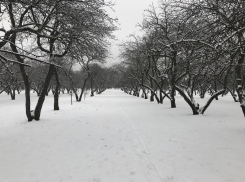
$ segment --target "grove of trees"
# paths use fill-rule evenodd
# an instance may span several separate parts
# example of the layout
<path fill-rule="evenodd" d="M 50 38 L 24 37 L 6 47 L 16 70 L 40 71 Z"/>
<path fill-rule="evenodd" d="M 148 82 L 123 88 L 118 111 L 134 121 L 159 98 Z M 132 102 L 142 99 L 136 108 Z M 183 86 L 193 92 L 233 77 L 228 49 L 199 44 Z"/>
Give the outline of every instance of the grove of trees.
<path fill-rule="evenodd" d="M 245 63 L 245 1 L 239 0 L 167 0 L 161 0 L 158 6 L 151 6 L 146 12 L 141 28 L 144 33 L 143 36 L 131 35 L 131 39 L 121 44 L 121 58 L 123 61 L 120 66 L 123 68 L 121 82 L 122 89 L 127 93 L 137 96 L 142 93 L 142 97 L 148 98 L 148 92 L 150 92 L 150 101 L 156 99 L 158 103 L 163 103 L 164 98 L 169 99 L 171 104 L 171 109 L 176 107 L 175 95 L 177 91 L 188 104 L 191 110 L 194 115 L 203 114 L 207 109 L 214 99 L 218 99 L 218 96 L 230 93 L 235 102 L 239 102 L 243 113 L 245 117 L 245 89 L 244 85 L 245 77 L 244 67 Z M 205 105 L 201 106 L 195 101 L 194 94 L 199 93 L 202 99 L 208 92 L 210 97 Z"/>
<path fill-rule="evenodd" d="M 61 90 L 68 87 L 74 91 L 82 86 L 76 83 L 77 76 L 82 80 L 85 76 L 84 87 L 89 76 L 91 78 L 91 83 L 94 82 L 95 75 L 100 73 L 103 69 L 96 71 L 92 69 L 91 63 L 103 61 L 108 53 L 108 39 L 113 38 L 112 33 L 116 29 L 115 20 L 107 14 L 106 8 L 111 8 L 112 3 L 101 0 L 92 1 L 88 0 L 21 0 L 17 1 L 8 0 L 0 2 L 0 18 L 3 25 L 0 28 L 0 59 L 1 79 L 0 86 L 1 92 L 6 91 L 11 94 L 24 86 L 26 102 L 26 114 L 28 121 L 39 120 L 46 94 L 52 89 L 54 96 L 54 109 L 59 110 L 58 96 Z M 31 89 L 38 93 L 39 98 L 35 109 L 31 111 L 30 93 Z M 82 73 L 74 72 L 71 68 L 77 64 L 82 66 Z M 64 78 L 61 82 L 59 78 Z M 100 87 L 100 92 L 104 89 Z M 64 75 L 69 76 L 66 79 Z M 95 90 L 95 83 L 93 87 Z"/>

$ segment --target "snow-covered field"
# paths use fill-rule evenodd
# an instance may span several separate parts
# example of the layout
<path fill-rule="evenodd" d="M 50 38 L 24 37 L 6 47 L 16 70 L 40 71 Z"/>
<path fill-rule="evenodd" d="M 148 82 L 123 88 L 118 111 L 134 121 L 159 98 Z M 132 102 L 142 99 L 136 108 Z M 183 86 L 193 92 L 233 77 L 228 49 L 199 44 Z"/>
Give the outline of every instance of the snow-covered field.
<path fill-rule="evenodd" d="M 71 106 L 69 95 L 60 95 L 60 111 L 53 111 L 53 99 L 51 95 L 46 98 L 40 121 L 27 122 L 24 109 L 24 94 L 18 95 L 15 101 L 11 101 L 9 96 L 0 94 L 0 182 L 135 182 L 245 182 L 245 121 L 238 103 L 234 102 L 231 97 L 227 96 L 213 102 L 204 115 L 193 116 L 191 110 L 181 97 L 177 95 L 177 109 L 171 109 L 169 101 L 165 100 L 163 105 L 159 105 L 155 102 L 127 95 L 119 90 L 109 90 L 92 98 L 88 97 L 80 103 L 75 101 Z M 34 108 L 37 98 L 34 94 L 32 100 L 32 107 Z M 199 103 L 204 101 L 198 99 Z"/>

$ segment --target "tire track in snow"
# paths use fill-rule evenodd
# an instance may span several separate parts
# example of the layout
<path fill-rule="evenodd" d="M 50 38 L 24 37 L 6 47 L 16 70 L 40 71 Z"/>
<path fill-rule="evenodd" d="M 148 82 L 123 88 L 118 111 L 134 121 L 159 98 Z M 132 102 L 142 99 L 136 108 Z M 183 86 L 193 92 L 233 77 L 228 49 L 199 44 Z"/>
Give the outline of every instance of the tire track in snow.
<path fill-rule="evenodd" d="M 133 143 L 135 144 L 135 150 L 139 158 L 140 163 L 143 165 L 143 169 L 146 174 L 148 178 L 152 182 L 163 182 L 163 180 L 158 170 L 155 165 L 152 161 L 149 155 L 149 151 L 148 150 L 145 146 L 140 137 L 136 131 L 132 123 L 123 110 L 123 109 L 120 105 L 120 111 L 122 114 L 124 122 L 127 128 Z"/>

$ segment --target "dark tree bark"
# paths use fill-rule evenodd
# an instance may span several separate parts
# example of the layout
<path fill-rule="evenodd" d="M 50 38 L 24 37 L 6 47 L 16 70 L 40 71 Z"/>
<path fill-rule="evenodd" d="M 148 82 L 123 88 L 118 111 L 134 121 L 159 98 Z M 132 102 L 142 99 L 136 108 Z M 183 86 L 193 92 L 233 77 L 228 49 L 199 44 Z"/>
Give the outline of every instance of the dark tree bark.
<path fill-rule="evenodd" d="M 160 96 L 159 101 L 159 103 L 163 104 L 163 95 L 161 91 L 159 91 Z"/>
<path fill-rule="evenodd" d="M 139 91 L 140 91 L 138 87 L 138 82 L 135 88 L 135 96 L 139 97 Z"/>
<path fill-rule="evenodd" d="M 58 68 L 55 68 L 54 71 L 55 76 L 56 84 L 54 95 L 54 110 L 59 110 L 59 94 L 60 84 L 58 72 Z"/>
<path fill-rule="evenodd" d="M 177 70 L 177 64 L 176 66 L 177 62 L 176 64 L 177 51 L 174 51 L 173 54 L 172 62 L 172 66 L 171 73 L 172 71 L 171 86 L 171 90 L 170 94 L 171 100 L 171 108 L 176 108 L 175 95 L 175 81 Z"/>
<path fill-rule="evenodd" d="M 46 77 L 43 87 L 43 89 L 42 90 L 39 98 L 34 112 L 34 118 L 35 120 L 39 120 L 40 118 L 41 111 L 45 98 L 45 96 L 49 87 L 50 82 L 54 74 L 55 67 L 54 65 L 50 65 L 47 76 Z"/>
<path fill-rule="evenodd" d="M 207 87 L 206 89 L 205 86 L 201 86 L 200 89 L 200 98 L 203 99 L 204 98 L 207 91 Z"/>
<path fill-rule="evenodd" d="M 148 99 L 148 95 L 145 88 L 142 88 L 143 92 L 143 95 L 144 99 Z"/>
<path fill-rule="evenodd" d="M 170 102 L 171 100 L 171 108 L 176 108 L 175 95 L 174 97 L 175 91 L 175 89 L 172 89 L 170 93 L 172 94 L 170 94 L 171 98 Z"/>
<path fill-rule="evenodd" d="M 90 78 L 91 90 L 91 97 L 95 96 L 94 95 L 93 84 L 93 76 L 91 74 Z"/>
<path fill-rule="evenodd" d="M 15 88 L 13 88 L 13 89 L 9 91 L 11 98 L 11 100 L 15 100 L 15 94 L 16 96 L 15 92 Z"/>
<path fill-rule="evenodd" d="M 29 78 L 25 70 L 25 67 L 22 65 L 20 65 L 20 68 L 22 76 L 24 81 L 25 89 L 25 99 L 26 115 L 28 119 L 29 122 L 33 120 L 33 116 L 31 114 L 31 109 L 30 94 L 30 85 Z"/>
<path fill-rule="evenodd" d="M 31 114 L 31 110 L 30 106 L 31 108 L 30 95 L 30 83 L 29 78 L 26 72 L 24 65 L 20 64 L 19 66 L 20 68 L 22 77 L 24 82 L 25 88 L 25 99 L 26 115 L 27 117 L 29 122 L 33 120 L 33 116 Z M 18 51 L 15 45 L 16 35 L 15 33 L 13 36 L 12 34 L 12 38 L 11 40 L 12 44 L 10 44 L 11 48 L 14 51 L 12 52 L 18 53 Z M 18 62 L 23 63 L 24 63 L 24 61 L 20 56 L 16 54 L 15 56 L 18 61 Z"/>
<path fill-rule="evenodd" d="M 240 104 L 242 111 L 244 115 L 245 118 L 245 96 L 243 92 L 243 86 L 242 82 L 243 72 L 243 66 L 242 66 L 244 62 L 245 56 L 244 54 L 241 54 L 236 67 L 236 87 L 237 87 L 236 91 L 237 91 Z"/>
<path fill-rule="evenodd" d="M 150 101 L 153 102 L 154 101 L 154 97 L 155 93 L 151 90 Z M 150 78 L 150 83 L 152 89 L 153 87 L 153 82 L 151 76 Z"/>
<path fill-rule="evenodd" d="M 160 102 L 160 101 L 157 95 L 158 94 L 153 95 L 155 96 L 155 100 L 156 98 L 158 105 Z"/>
<path fill-rule="evenodd" d="M 216 94 L 217 92 L 217 81 L 215 79 L 214 84 L 214 90 Z M 215 99 L 218 100 L 218 96 L 216 96 Z"/>

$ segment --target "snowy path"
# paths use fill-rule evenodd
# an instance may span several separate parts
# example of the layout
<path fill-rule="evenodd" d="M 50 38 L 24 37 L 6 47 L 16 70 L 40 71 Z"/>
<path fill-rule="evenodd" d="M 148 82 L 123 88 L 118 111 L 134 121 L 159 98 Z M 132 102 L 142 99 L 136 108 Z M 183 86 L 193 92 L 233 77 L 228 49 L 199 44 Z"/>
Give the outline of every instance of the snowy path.
<path fill-rule="evenodd" d="M 212 104 L 205 116 L 192 116 L 188 107 L 181 98 L 177 98 L 177 109 L 170 109 L 168 101 L 162 105 L 128 95 L 118 90 L 109 90 L 92 98 L 88 98 L 80 103 L 74 102 L 70 106 L 70 97 L 66 95 L 61 95 L 60 102 L 61 111 L 52 111 L 53 100 L 52 96 L 47 97 L 41 116 L 41 120 L 28 123 L 23 115 L 23 95 L 17 95 L 17 101 L 10 101 L 8 97 L 0 95 L 0 182 L 70 182 L 193 182 L 245 182 L 245 122 L 239 107 L 228 96 Z M 33 96 L 32 100 L 36 101 L 36 96 Z"/>
<path fill-rule="evenodd" d="M 120 108 L 120 112 L 121 111 L 124 118 L 125 124 L 128 129 L 128 133 L 130 136 L 131 140 L 134 144 L 134 149 L 136 152 L 140 161 L 141 165 L 143 168 L 148 180 L 154 182 L 158 182 L 162 181 L 161 175 L 160 174 L 154 163 L 152 161 L 149 155 L 149 151 L 146 147 L 142 141 L 141 137 L 139 136 L 132 123 L 123 110 L 121 106 Z"/>

